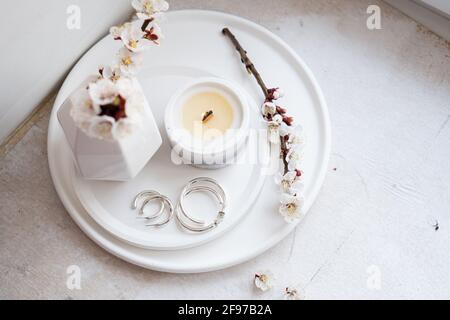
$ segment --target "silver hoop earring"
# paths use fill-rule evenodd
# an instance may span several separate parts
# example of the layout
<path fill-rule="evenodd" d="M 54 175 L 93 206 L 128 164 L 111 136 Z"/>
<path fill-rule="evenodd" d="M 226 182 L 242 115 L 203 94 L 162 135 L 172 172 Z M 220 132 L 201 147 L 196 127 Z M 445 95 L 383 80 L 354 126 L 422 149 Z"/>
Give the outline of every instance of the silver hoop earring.
<path fill-rule="evenodd" d="M 226 200 L 225 192 L 218 182 L 211 178 L 203 177 L 199 177 L 188 182 L 180 194 L 179 200 L 175 209 L 177 220 L 182 227 L 190 232 L 199 233 L 207 232 L 217 227 L 223 220 L 225 216 Z M 204 221 L 195 218 L 186 212 L 184 205 L 185 198 L 191 194 L 198 192 L 207 192 L 213 195 L 219 203 L 219 210 L 214 220 L 208 224 Z"/>
<path fill-rule="evenodd" d="M 147 223 L 146 226 L 153 227 L 161 227 L 169 223 L 173 216 L 174 209 L 172 203 L 169 198 L 153 190 L 143 191 L 136 195 L 132 203 L 131 208 L 136 209 L 138 208 L 138 204 L 143 197 L 145 197 L 141 204 L 139 208 L 139 216 L 147 220 L 154 220 L 160 218 L 163 213 L 166 212 L 166 217 L 163 221 L 154 223 Z M 144 212 L 145 207 L 151 202 L 157 200 L 160 202 L 160 208 L 158 212 L 152 215 L 146 216 Z"/>
<path fill-rule="evenodd" d="M 145 198 L 140 206 L 139 211 L 138 217 L 136 218 L 146 219 L 150 220 L 158 218 L 163 213 L 164 209 L 164 202 L 160 201 L 160 206 L 158 212 L 152 215 L 145 215 L 144 210 L 145 206 L 152 200 L 148 200 L 148 196 L 149 197 L 156 195 L 159 195 L 159 192 L 152 190 L 145 190 L 136 195 L 131 205 L 132 210 L 136 210 L 138 207 L 138 205 L 141 200 L 141 198 L 145 197 Z"/>
<path fill-rule="evenodd" d="M 166 212 L 166 219 L 161 222 L 155 223 L 150 223 L 146 224 L 146 226 L 153 227 L 161 227 L 169 223 L 173 216 L 174 209 L 171 201 L 169 198 L 163 195 L 159 194 L 155 194 L 146 199 L 145 201 L 150 201 L 155 199 L 159 199 L 165 208 L 167 210 L 163 210 Z"/>

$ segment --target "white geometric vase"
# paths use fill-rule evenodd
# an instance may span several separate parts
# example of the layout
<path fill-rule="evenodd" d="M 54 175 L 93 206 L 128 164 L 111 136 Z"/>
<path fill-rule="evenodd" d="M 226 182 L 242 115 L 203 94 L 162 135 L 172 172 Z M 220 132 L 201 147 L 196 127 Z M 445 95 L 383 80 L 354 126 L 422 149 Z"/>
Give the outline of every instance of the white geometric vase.
<path fill-rule="evenodd" d="M 78 128 L 71 115 L 72 101 L 72 96 L 79 90 L 86 86 L 91 82 L 93 78 L 89 77 L 66 100 L 58 110 L 57 116 L 73 154 L 74 160 L 79 173 L 84 179 L 115 181 L 126 181 L 134 178 L 144 167 L 160 147 L 162 143 L 162 139 L 153 115 L 140 85 L 136 79 L 133 79 L 133 85 L 141 92 L 144 97 L 144 105 L 142 109 L 142 125 L 129 135 L 123 138 L 114 140 L 102 140 L 88 135 Z"/>

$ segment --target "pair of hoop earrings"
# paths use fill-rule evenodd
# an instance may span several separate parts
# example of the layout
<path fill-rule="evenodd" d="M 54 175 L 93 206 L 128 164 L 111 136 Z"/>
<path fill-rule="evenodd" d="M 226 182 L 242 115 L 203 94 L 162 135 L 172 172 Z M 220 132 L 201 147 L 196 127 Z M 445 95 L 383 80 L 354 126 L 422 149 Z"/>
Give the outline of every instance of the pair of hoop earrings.
<path fill-rule="evenodd" d="M 210 231 L 217 227 L 223 220 L 225 216 L 226 200 L 226 195 L 224 189 L 220 186 L 218 182 L 211 178 L 204 177 L 200 177 L 192 180 L 184 187 L 181 193 L 176 206 L 174 207 L 170 199 L 153 190 L 143 191 L 136 195 L 131 206 L 133 210 L 139 208 L 138 217 L 144 218 L 148 221 L 159 221 L 147 223 L 146 226 L 153 227 L 162 227 L 170 222 L 175 213 L 177 221 L 184 230 L 195 233 L 201 233 Z M 213 195 L 219 204 L 219 210 L 214 220 L 208 223 L 202 220 L 193 217 L 186 211 L 184 203 L 186 198 L 191 194 L 200 192 L 207 192 Z M 144 211 L 145 207 L 153 201 L 159 201 L 160 205 L 159 210 L 155 213 L 151 215 L 147 215 Z M 161 218 L 165 212 L 165 216 L 162 220 Z"/>

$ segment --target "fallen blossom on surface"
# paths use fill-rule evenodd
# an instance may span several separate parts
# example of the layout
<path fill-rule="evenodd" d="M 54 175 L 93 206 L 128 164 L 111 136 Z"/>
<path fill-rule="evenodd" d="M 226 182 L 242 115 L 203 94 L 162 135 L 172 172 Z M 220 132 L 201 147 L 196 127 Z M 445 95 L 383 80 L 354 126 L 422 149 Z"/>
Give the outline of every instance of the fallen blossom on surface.
<path fill-rule="evenodd" d="M 274 284 L 275 278 L 272 272 L 268 271 L 263 271 L 265 272 L 259 272 L 255 274 L 254 279 L 255 286 L 262 291 L 266 291 L 272 288 Z"/>
<path fill-rule="evenodd" d="M 284 292 L 284 296 L 286 300 L 303 300 L 305 299 L 305 295 L 302 291 L 295 288 L 290 287 L 286 287 Z"/>

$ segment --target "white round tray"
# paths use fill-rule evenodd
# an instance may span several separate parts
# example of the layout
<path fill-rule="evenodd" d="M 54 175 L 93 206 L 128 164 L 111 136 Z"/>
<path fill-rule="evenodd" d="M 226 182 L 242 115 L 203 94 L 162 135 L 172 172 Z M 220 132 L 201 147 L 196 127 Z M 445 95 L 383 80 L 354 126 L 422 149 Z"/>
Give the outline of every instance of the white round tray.
<path fill-rule="evenodd" d="M 320 190 L 326 171 L 330 149 L 330 128 L 328 114 L 323 96 L 311 72 L 295 53 L 280 39 L 265 29 L 249 21 L 233 16 L 216 12 L 190 10 L 169 12 L 163 27 L 166 38 L 162 46 L 152 49 L 139 79 L 144 87 L 151 87 L 154 82 L 168 81 L 167 92 L 162 89 L 156 93 L 160 96 L 169 95 L 175 85 L 171 77 L 185 76 L 186 80 L 193 77 L 215 75 L 235 81 L 247 91 L 253 100 L 259 102 L 262 98 L 255 82 L 246 72 L 229 40 L 220 34 L 225 25 L 232 30 L 246 49 L 268 84 L 282 87 L 286 93 L 283 103 L 302 124 L 308 137 L 303 168 L 305 173 L 305 212 L 309 209 Z M 68 160 L 70 152 L 56 117 L 56 111 L 64 100 L 83 78 L 102 64 L 111 60 L 118 45 L 107 36 L 94 46 L 77 64 L 66 79 L 56 99 L 49 126 L 48 141 L 48 153 L 50 170 L 57 192 L 70 215 L 87 235 L 106 250 L 127 261 L 148 268 L 161 271 L 186 273 L 211 271 L 231 266 L 252 258 L 268 249 L 286 236 L 296 225 L 286 224 L 277 212 L 279 195 L 276 187 L 269 178 L 251 211 L 231 230 L 218 239 L 194 248 L 169 251 L 159 251 L 140 248 L 120 240 L 96 223 L 79 201 L 68 173 L 73 170 L 73 162 Z M 155 77 L 149 77 L 148 71 Z"/>

